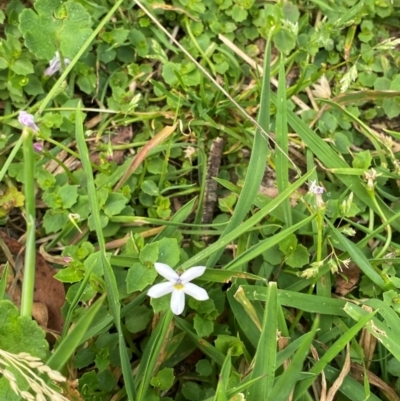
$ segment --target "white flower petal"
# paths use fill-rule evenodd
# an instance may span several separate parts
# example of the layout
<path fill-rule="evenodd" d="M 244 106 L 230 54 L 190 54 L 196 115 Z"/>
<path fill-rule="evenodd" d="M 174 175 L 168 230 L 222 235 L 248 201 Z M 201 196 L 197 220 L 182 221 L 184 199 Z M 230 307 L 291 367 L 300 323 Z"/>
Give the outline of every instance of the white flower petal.
<path fill-rule="evenodd" d="M 183 290 L 180 290 L 174 289 L 172 293 L 171 302 L 170 306 L 172 311 L 175 315 L 179 315 L 183 312 L 185 304 L 185 294 Z"/>
<path fill-rule="evenodd" d="M 196 266 L 189 269 L 182 274 L 180 278 L 182 283 L 184 284 L 189 282 L 198 277 L 204 274 L 206 267 L 204 266 Z"/>
<path fill-rule="evenodd" d="M 183 290 L 185 293 L 191 296 L 197 300 L 202 301 L 209 299 L 209 297 L 206 291 L 202 288 L 192 283 L 186 283 Z"/>
<path fill-rule="evenodd" d="M 179 278 L 179 277 L 178 273 L 174 271 L 171 267 L 166 264 L 162 263 L 155 263 L 155 268 L 158 273 L 165 278 L 171 282 L 176 283 Z"/>
<path fill-rule="evenodd" d="M 163 283 L 157 284 L 153 286 L 148 290 L 147 295 L 153 298 L 158 298 L 172 292 L 174 288 L 174 284 L 170 282 L 165 282 L 167 283 Z"/>

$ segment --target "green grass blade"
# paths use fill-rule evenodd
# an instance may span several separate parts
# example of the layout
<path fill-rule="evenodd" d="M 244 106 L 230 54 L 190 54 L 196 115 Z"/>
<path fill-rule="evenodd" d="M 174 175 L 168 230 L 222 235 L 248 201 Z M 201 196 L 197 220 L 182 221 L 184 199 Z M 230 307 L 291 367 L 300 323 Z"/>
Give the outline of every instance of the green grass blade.
<path fill-rule="evenodd" d="M 332 361 L 346 346 L 352 339 L 373 317 L 375 313 L 369 313 L 364 316 L 353 326 L 340 336 L 340 337 L 325 353 L 319 360 L 315 362 L 314 366 L 308 372 L 315 374 L 314 376 L 304 380 L 300 383 L 296 389 L 295 394 L 293 399 L 296 401 L 303 395 L 312 384 L 328 363 Z"/>
<path fill-rule="evenodd" d="M 277 319 L 277 310 L 278 306 L 277 297 L 277 286 L 275 282 L 270 282 L 268 286 L 267 293 L 262 330 L 254 359 L 254 367 L 251 373 L 251 380 L 264 375 L 264 377 L 247 390 L 247 401 L 253 401 L 266 400 L 271 391 L 274 383 L 276 364 L 276 357 Z"/>
<path fill-rule="evenodd" d="M 311 170 L 294 183 L 292 184 L 274 199 L 260 210 L 239 226 L 220 238 L 219 240 L 210 246 L 198 253 L 187 261 L 182 264 L 181 268 L 184 270 L 201 262 L 209 256 L 214 254 L 217 250 L 223 249 L 232 241 L 253 227 L 267 215 L 276 208 L 298 188 L 306 182 L 309 177 L 313 174 L 314 170 Z"/>
<path fill-rule="evenodd" d="M 359 124 L 361 132 L 369 139 L 376 150 L 379 158 L 380 158 L 381 166 L 387 165 L 387 161 L 383 152 L 381 146 L 386 147 L 386 152 L 389 153 L 387 148 L 385 144 L 377 134 L 371 131 L 367 124 L 366 124 L 347 110 L 346 108 L 336 103 L 326 99 L 322 100 L 331 106 L 331 107 L 336 109 L 349 118 L 349 120 L 356 124 Z"/>
<path fill-rule="evenodd" d="M 232 365 L 231 362 L 231 355 L 230 350 L 229 350 L 223 364 L 220 372 L 219 377 L 218 383 L 214 400 L 217 401 L 228 401 L 227 393 L 228 389 L 229 379 Z"/>
<path fill-rule="evenodd" d="M 197 198 L 195 197 L 188 202 L 183 206 L 174 214 L 170 220 L 170 222 L 179 223 L 183 223 L 189 216 L 192 211 Z M 163 238 L 167 238 L 172 236 L 176 231 L 177 227 L 173 225 L 169 226 L 166 226 L 163 231 L 162 231 L 154 237 L 153 242 L 158 241 Z"/>
<path fill-rule="evenodd" d="M 150 381 L 153 375 L 156 366 L 159 361 L 160 352 L 167 336 L 173 316 L 172 312 L 169 308 L 153 332 L 147 345 L 141 360 L 138 372 L 135 379 L 135 383 L 138 387 L 136 401 L 145 401 L 146 393 L 149 387 Z"/>
<path fill-rule="evenodd" d="M 260 377 L 253 380 L 247 380 L 244 382 L 227 391 L 228 399 L 231 400 L 234 398 L 232 397 L 242 392 L 245 390 L 262 378 Z M 214 396 L 202 401 L 214 401 Z M 241 395 L 237 400 L 244 401 L 244 399 Z"/>
<path fill-rule="evenodd" d="M 256 324 L 252 318 L 247 312 L 243 305 L 235 298 L 235 296 L 239 288 L 238 284 L 234 283 L 227 292 L 227 297 L 229 304 L 230 310 L 242 331 L 255 349 L 259 341 L 260 331 Z"/>
<path fill-rule="evenodd" d="M 260 208 L 264 207 L 267 204 L 272 201 L 273 198 L 269 198 L 268 196 L 258 193 L 253 200 L 253 205 L 254 205 Z M 214 178 L 218 183 L 232 192 L 238 194 L 240 194 L 243 189 L 228 181 L 218 178 Z M 282 206 L 280 206 L 271 211 L 271 216 L 272 216 L 281 221 L 285 221 L 285 213 Z M 292 217 L 294 222 L 297 222 L 307 217 L 306 215 L 297 210 L 292 210 Z M 312 176 L 308 178 L 312 178 Z"/>
<path fill-rule="evenodd" d="M 2 275 L 0 281 L 0 300 L 3 300 L 6 293 L 7 280 L 8 276 L 9 266 L 9 262 L 7 262 L 2 273 Z"/>
<path fill-rule="evenodd" d="M 21 136 L 14 144 L 12 150 L 3 165 L 3 166 L 0 171 L 0 181 L 3 181 L 3 179 L 11 164 L 19 150 L 22 144 L 23 137 Z"/>
<path fill-rule="evenodd" d="M 205 150 L 199 146 L 198 151 L 198 172 L 199 178 L 200 192 L 198 198 L 198 204 L 194 220 L 194 224 L 202 224 L 202 215 L 204 202 L 204 198 L 206 187 L 207 165 L 207 159 Z M 198 138 L 198 142 L 200 142 L 200 138 Z"/>
<path fill-rule="evenodd" d="M 74 311 L 78 304 L 86 288 L 87 283 L 88 283 L 90 278 L 91 272 L 93 269 L 94 265 L 93 265 L 85 272 L 85 276 L 84 278 L 81 282 L 77 291 L 71 303 L 66 316 L 62 334 L 60 338 L 63 338 L 68 335 L 68 331 L 71 323 L 72 321 Z"/>
<path fill-rule="evenodd" d="M 398 321 L 393 331 L 387 324 L 381 322 L 379 319 L 375 318 L 371 321 L 367 322 L 366 329 L 384 345 L 397 360 L 400 360 L 400 345 L 398 340 L 399 330 L 399 326 Z M 348 303 L 345 308 L 345 311 L 355 320 L 359 321 L 364 318 L 368 315 L 366 311 L 359 307 L 355 305 Z"/>
<path fill-rule="evenodd" d="M 279 69 L 279 76 L 277 96 L 276 127 L 276 143 L 280 146 L 275 150 L 276 156 L 276 181 L 279 192 L 281 192 L 289 186 L 289 161 L 287 156 L 289 149 L 288 131 L 287 122 L 287 109 L 288 109 L 286 97 L 286 80 L 284 58 L 281 53 Z M 282 204 L 282 208 L 284 211 L 284 221 L 287 227 L 290 227 L 292 223 L 292 219 L 290 199 L 286 199 Z"/>
<path fill-rule="evenodd" d="M 368 299 L 364 301 L 364 304 L 378 310 L 379 315 L 383 318 L 388 327 L 392 330 L 397 333 L 399 339 L 400 337 L 400 318 L 398 314 L 385 302 L 381 300 L 377 299 Z"/>
<path fill-rule="evenodd" d="M 237 267 L 254 259 L 261 254 L 275 245 L 280 243 L 286 237 L 296 231 L 303 226 L 312 221 L 315 217 L 315 214 L 306 218 L 298 223 L 287 228 L 274 235 L 273 236 L 262 241 L 248 249 L 233 260 L 225 266 L 225 270 L 235 270 Z"/>
<path fill-rule="evenodd" d="M 196 280 L 210 282 L 226 283 L 231 281 L 235 278 L 241 278 L 245 279 L 254 280 L 267 281 L 265 278 L 249 273 L 238 271 L 227 271 L 215 269 L 206 269 L 205 273 Z"/>
<path fill-rule="evenodd" d="M 292 359 L 289 366 L 279 378 L 276 382 L 272 390 L 267 398 L 264 399 L 267 401 L 287 401 L 296 383 L 299 379 L 302 371 L 304 361 L 309 353 L 311 344 L 319 325 L 319 318 L 317 317 L 314 321 L 311 330 L 305 335 L 302 343 Z"/>
<path fill-rule="evenodd" d="M 292 358 L 295 353 L 301 346 L 306 340 L 307 342 L 306 336 L 309 334 L 307 333 L 301 336 L 290 342 L 287 346 L 277 353 L 276 362 L 276 368 L 280 368 L 284 363 L 286 361 L 291 358 Z"/>
<path fill-rule="evenodd" d="M 372 282 L 376 284 L 379 288 L 383 288 L 385 286 L 385 282 L 381 276 L 376 271 L 362 251 L 352 242 L 337 230 L 329 220 L 326 220 L 326 222 L 330 228 L 334 238 L 347 252 L 351 258 L 353 262 L 357 264 L 359 267 Z"/>
<path fill-rule="evenodd" d="M 299 136 L 304 143 L 306 147 L 310 149 L 315 155 L 318 160 L 326 167 L 330 169 L 335 168 L 351 168 L 333 149 L 305 124 L 294 112 L 287 110 L 288 123 Z M 371 198 L 368 194 L 363 182 L 360 178 L 354 176 L 342 175 L 338 175 L 337 177 L 346 187 L 351 189 L 358 198 L 379 215 L 380 214 Z M 391 217 L 394 213 L 385 203 L 379 200 L 379 206 L 382 210 L 387 218 Z M 400 219 L 392 223 L 393 227 L 400 231 Z M 273 103 L 277 104 L 277 97 L 272 92 L 271 97 Z"/>
<path fill-rule="evenodd" d="M 226 236 L 239 226 L 250 209 L 252 205 L 252 201 L 257 192 L 262 180 L 265 171 L 266 159 L 268 152 L 268 143 L 260 131 L 256 129 L 250 160 L 242 192 L 238 200 L 232 217 L 221 238 Z M 264 66 L 264 71 L 261 96 L 260 109 L 258 117 L 258 124 L 267 132 L 269 132 L 270 118 L 270 48 L 271 44 L 269 39 L 266 46 Z M 207 263 L 207 267 L 211 268 L 215 266 L 224 249 L 219 249 L 210 254 L 211 256 Z"/>
<path fill-rule="evenodd" d="M 347 316 L 343 309 L 348 301 L 343 300 L 323 297 L 312 294 L 307 294 L 284 290 L 278 290 L 278 298 L 280 305 L 304 311 L 310 313 L 314 313 L 341 316 Z M 249 300 L 258 301 L 265 301 L 267 296 L 267 291 L 266 287 L 257 286 L 243 285 L 242 287 Z"/>
<path fill-rule="evenodd" d="M 61 342 L 57 347 L 47 362 L 47 365 L 56 370 L 61 371 L 70 358 L 74 353 L 76 349 L 81 343 L 81 341 L 101 307 L 105 299 L 105 294 L 94 303 L 86 313 L 82 315 L 76 324 L 68 334 L 67 336 L 64 336 Z"/>
<path fill-rule="evenodd" d="M 122 370 L 127 393 L 129 401 L 134 401 L 135 391 L 130 364 L 121 324 L 121 319 L 119 297 L 117 282 L 109 260 L 106 254 L 105 242 L 101 225 L 99 208 L 97 200 L 96 189 L 94 184 L 93 173 L 89 156 L 89 152 L 85 140 L 82 117 L 81 104 L 79 103 L 76 115 L 76 125 L 75 123 L 77 145 L 81 156 L 82 166 L 87 178 L 87 188 L 89 199 L 90 210 L 92 214 L 96 233 L 98 240 L 100 251 L 100 260 L 99 262 L 103 269 L 109 306 L 118 332 L 119 340 L 119 348 Z"/>
<path fill-rule="evenodd" d="M 258 334 L 262 332 L 261 316 L 265 315 L 265 310 L 260 309 L 260 305 L 255 303 L 251 303 L 244 292 L 240 285 L 234 295 L 234 297 L 243 307 L 246 315 L 253 321 L 259 332 Z M 242 280 L 238 280 L 237 284 L 239 284 L 246 281 Z M 235 316 L 237 320 L 241 317 Z"/>

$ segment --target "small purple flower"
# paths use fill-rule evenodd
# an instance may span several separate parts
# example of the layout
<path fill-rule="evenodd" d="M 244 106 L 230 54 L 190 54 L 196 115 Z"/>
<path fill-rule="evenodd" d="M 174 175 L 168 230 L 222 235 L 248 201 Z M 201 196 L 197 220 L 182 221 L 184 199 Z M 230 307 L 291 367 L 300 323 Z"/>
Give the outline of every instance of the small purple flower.
<path fill-rule="evenodd" d="M 51 61 L 50 59 L 49 67 L 45 70 L 44 75 L 47 76 L 51 76 L 61 69 L 61 64 L 60 55 L 58 51 L 56 51 L 55 55 Z M 65 66 L 67 66 L 70 64 L 71 60 L 70 60 L 66 58 L 64 61 Z"/>
<path fill-rule="evenodd" d="M 69 256 L 65 256 L 63 259 L 66 264 L 70 264 L 68 263 L 72 262 L 73 258 Z"/>
<path fill-rule="evenodd" d="M 34 151 L 38 153 L 41 153 L 43 150 L 43 144 L 39 142 L 35 142 L 33 145 Z"/>
<path fill-rule="evenodd" d="M 39 128 L 36 124 L 34 120 L 34 116 L 33 115 L 28 113 L 25 111 L 20 111 L 19 113 L 18 120 L 20 124 L 31 129 L 35 132 L 39 132 Z"/>
<path fill-rule="evenodd" d="M 322 187 L 317 185 L 315 179 L 314 182 L 313 180 L 309 186 L 309 192 L 315 195 L 322 195 L 325 191 L 326 190 Z"/>
<path fill-rule="evenodd" d="M 324 187 L 320 186 L 319 187 L 314 179 L 309 185 L 309 193 L 315 195 L 317 209 L 323 209 L 325 206 L 325 204 L 323 200 L 322 195 L 325 191 Z"/>

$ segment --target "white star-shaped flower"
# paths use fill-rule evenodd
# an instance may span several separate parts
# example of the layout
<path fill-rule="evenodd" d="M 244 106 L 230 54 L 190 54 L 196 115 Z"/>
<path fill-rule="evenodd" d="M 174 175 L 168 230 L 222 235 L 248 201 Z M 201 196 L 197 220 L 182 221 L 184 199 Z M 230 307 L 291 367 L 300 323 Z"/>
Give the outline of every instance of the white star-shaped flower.
<path fill-rule="evenodd" d="M 207 291 L 196 285 L 189 282 L 202 275 L 207 267 L 203 266 L 197 266 L 189 269 L 180 275 L 169 266 L 163 263 L 155 263 L 155 269 L 159 274 L 168 280 L 169 282 L 157 284 L 151 287 L 148 292 L 147 295 L 153 298 L 157 298 L 172 293 L 170 306 L 172 311 L 175 315 L 179 315 L 183 312 L 185 305 L 185 294 L 188 294 L 197 300 L 202 301 L 209 299 Z"/>

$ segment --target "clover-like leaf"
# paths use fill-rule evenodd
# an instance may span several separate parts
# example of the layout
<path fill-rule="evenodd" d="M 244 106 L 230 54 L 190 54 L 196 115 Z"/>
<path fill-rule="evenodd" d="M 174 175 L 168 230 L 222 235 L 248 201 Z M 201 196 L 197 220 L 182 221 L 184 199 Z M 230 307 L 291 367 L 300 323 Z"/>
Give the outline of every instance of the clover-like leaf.
<path fill-rule="evenodd" d="M 128 294 L 137 291 L 141 291 L 147 286 L 152 284 L 157 276 L 157 272 L 152 266 L 150 267 L 144 265 L 140 263 L 135 263 L 129 268 L 126 280 Z"/>
<path fill-rule="evenodd" d="M 70 1 L 63 3 L 59 0 L 37 0 L 34 5 L 36 12 L 31 9 L 25 9 L 21 14 L 19 20 L 19 27 L 25 40 L 25 44 L 28 49 L 39 58 L 44 59 L 51 60 L 58 49 L 65 58 L 73 58 L 88 38 L 92 32 L 91 25 L 91 16 L 81 4 Z"/>
<path fill-rule="evenodd" d="M 0 336 L 1 348 L 6 351 L 14 353 L 25 352 L 43 359 L 45 358 L 48 351 L 48 344 L 45 338 L 45 332 L 38 326 L 37 322 L 28 317 L 20 316 L 17 308 L 11 301 L 3 300 L 0 303 L 0 316 L 2 316 L 0 323 Z"/>
<path fill-rule="evenodd" d="M 11 301 L 3 300 L 0 303 L 0 341 L 2 350 L 16 354 L 21 352 L 25 352 L 31 355 L 44 359 L 48 352 L 48 344 L 45 338 L 45 333 L 34 320 L 25 316 L 20 316 L 17 307 Z M 3 377 L 0 380 L 0 400 L 16 401 L 22 399 L 11 390 L 8 380 Z M 12 366 L 8 366 L 8 370 L 12 372 L 16 378 L 19 388 L 26 390 L 29 386 L 16 369 Z"/>
<path fill-rule="evenodd" d="M 159 389 L 164 391 L 169 390 L 172 386 L 174 382 L 175 377 L 174 376 L 174 372 L 173 368 L 164 368 L 157 373 L 157 375 L 152 378 L 150 382 L 152 386 L 159 388 Z"/>
<path fill-rule="evenodd" d="M 286 264 L 294 268 L 299 268 L 304 266 L 309 263 L 309 253 L 307 249 L 307 248 L 300 244 L 296 248 L 289 256 L 286 261 Z"/>

